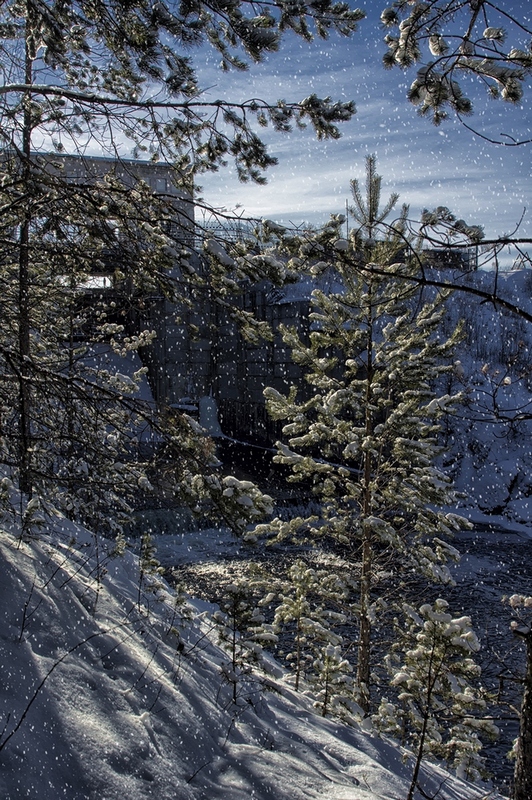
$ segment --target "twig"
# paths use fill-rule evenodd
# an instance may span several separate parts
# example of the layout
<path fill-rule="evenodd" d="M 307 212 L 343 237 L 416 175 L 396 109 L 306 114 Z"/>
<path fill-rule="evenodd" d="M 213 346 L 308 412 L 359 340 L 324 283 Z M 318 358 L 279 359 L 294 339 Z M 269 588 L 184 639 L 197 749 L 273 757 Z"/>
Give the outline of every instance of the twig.
<path fill-rule="evenodd" d="M 192 781 L 200 771 L 213 762 L 214 759 L 211 759 L 200 766 L 186 781 L 187 784 L 190 784 Z"/>

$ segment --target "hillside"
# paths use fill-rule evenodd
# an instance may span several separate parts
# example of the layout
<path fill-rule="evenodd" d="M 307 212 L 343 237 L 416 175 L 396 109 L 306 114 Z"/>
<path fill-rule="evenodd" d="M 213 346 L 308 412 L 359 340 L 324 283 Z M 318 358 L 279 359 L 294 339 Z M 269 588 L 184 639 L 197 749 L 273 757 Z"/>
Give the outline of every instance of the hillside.
<path fill-rule="evenodd" d="M 315 715 L 310 697 L 292 691 L 277 663 L 266 659 L 265 669 L 239 682 L 237 705 L 231 699 L 232 688 L 222 676 L 225 653 L 219 648 L 211 614 L 212 607 L 198 601 L 182 600 L 162 580 L 150 591 L 139 592 L 139 562 L 133 554 L 110 557 L 101 542 L 87 532 L 59 519 L 38 534 L 22 542 L 15 527 L 0 534 L 3 579 L 0 590 L 4 612 L 0 625 L 4 669 L 0 692 L 2 714 L 0 796 L 7 799 L 70 800 L 219 800 L 299 800 L 326 797 L 330 800 L 398 800 L 406 796 L 410 772 L 398 746 L 360 729 Z M 487 796 L 487 789 L 462 782 L 435 765 L 424 765 L 422 784 L 427 796 L 450 800 L 479 800 Z M 490 792 L 490 800 L 501 796 Z"/>
<path fill-rule="evenodd" d="M 10 800 L 124 800 L 245 800 L 318 800 L 404 800 L 408 790 L 412 768 L 397 745 L 359 726 L 350 727 L 315 713 L 311 694 L 296 693 L 279 665 L 266 656 L 261 667 L 239 679 L 234 704 L 232 678 L 213 617 L 214 605 L 181 596 L 159 577 L 142 575 L 137 557 L 129 552 L 118 556 L 107 551 L 107 541 L 56 516 L 22 538 L 13 519 L 7 518 L 0 533 L 0 550 L 3 563 L 1 638 L 4 670 L 0 690 L 0 797 Z M 532 337 L 530 326 L 517 317 L 501 313 L 487 302 L 474 304 L 466 293 L 456 293 L 450 301 L 447 322 L 449 332 L 460 318 L 466 318 L 466 336 L 458 351 L 449 392 L 463 391 L 466 404 L 447 420 L 444 465 L 462 493 L 459 509 L 474 520 L 529 534 L 532 488 L 530 442 L 532 419 Z M 426 796 L 449 800 L 496 800 L 502 796 L 482 786 L 464 783 L 437 766 L 425 764 L 421 784 Z M 167 565 L 200 560 L 199 553 L 212 546 L 202 533 L 189 534 L 173 531 L 175 537 L 159 537 L 160 557 Z M 531 311 L 532 271 L 520 271 L 501 278 L 500 295 Z M 234 543 L 217 539 L 211 563 L 230 554 Z M 493 276 L 476 272 L 464 280 L 487 288 Z M 469 569 L 473 555 L 462 562 Z M 480 571 L 473 579 L 485 582 Z"/>
<path fill-rule="evenodd" d="M 443 459 L 443 467 L 463 496 L 460 504 L 466 509 L 475 509 L 486 515 L 502 515 L 513 524 L 528 524 L 531 518 L 532 474 L 532 456 L 530 445 L 532 434 L 532 325 L 524 318 L 466 292 L 457 291 L 449 298 L 445 332 L 449 334 L 461 320 L 464 325 L 464 337 L 456 352 L 454 376 L 443 391 L 462 392 L 464 402 L 445 422 L 444 429 L 446 452 Z M 518 270 L 498 275 L 496 294 L 528 313 L 532 313 L 532 270 Z M 456 279 L 456 283 L 490 294 L 495 289 L 494 274 L 478 270 Z"/>

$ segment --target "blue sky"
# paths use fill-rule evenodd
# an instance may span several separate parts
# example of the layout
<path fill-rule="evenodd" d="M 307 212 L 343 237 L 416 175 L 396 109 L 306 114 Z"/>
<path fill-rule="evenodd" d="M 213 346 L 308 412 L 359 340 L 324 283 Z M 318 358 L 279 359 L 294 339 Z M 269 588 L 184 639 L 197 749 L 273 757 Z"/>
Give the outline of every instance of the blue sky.
<path fill-rule="evenodd" d="M 240 210 L 252 216 L 273 218 L 284 221 L 321 223 L 332 213 L 342 213 L 350 196 L 349 180 L 353 177 L 364 178 L 364 158 L 369 152 L 378 155 L 378 171 L 383 177 L 383 199 L 393 191 L 400 192 L 400 201 L 410 203 L 412 217 L 423 208 L 444 205 L 468 222 L 484 225 L 488 237 L 510 233 L 526 209 L 519 235 L 532 237 L 531 145 L 504 147 L 482 141 L 453 120 L 437 128 L 427 119 L 421 119 L 404 95 L 416 72 L 387 71 L 380 65 L 385 46 L 378 20 L 382 3 L 374 4 L 368 18 L 360 23 L 359 30 L 350 40 L 332 36 L 328 41 L 318 40 L 309 45 L 292 36 L 286 39 L 281 50 L 245 74 L 222 75 L 209 63 L 201 73 L 203 86 L 209 87 L 205 97 L 251 98 L 298 100 L 313 92 L 339 99 L 354 99 L 358 114 L 341 128 L 343 136 L 339 141 L 317 142 L 308 131 L 286 135 L 267 133 L 272 152 L 280 161 L 269 173 L 268 186 L 260 187 L 240 184 L 230 169 L 203 179 L 203 196 L 216 206 L 230 209 L 240 204 Z M 490 136 L 508 132 L 523 138 L 532 137 L 531 86 L 525 94 L 522 106 L 514 108 L 501 101 L 485 100 L 482 92 L 472 92 L 473 101 L 478 100 L 478 112 L 468 120 Z M 519 2 L 505 4 L 519 8 Z"/>

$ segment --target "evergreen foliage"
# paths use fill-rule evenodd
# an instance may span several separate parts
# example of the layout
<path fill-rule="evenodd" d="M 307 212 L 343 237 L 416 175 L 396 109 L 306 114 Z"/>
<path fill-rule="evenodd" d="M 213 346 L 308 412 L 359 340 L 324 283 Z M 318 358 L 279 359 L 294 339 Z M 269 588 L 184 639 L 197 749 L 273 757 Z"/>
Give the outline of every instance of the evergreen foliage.
<path fill-rule="evenodd" d="M 296 540 L 332 537 L 359 567 L 360 631 L 357 681 L 363 707 L 369 709 L 371 632 L 376 612 L 375 586 L 380 565 L 392 563 L 397 583 L 408 575 L 425 576 L 430 582 L 450 581 L 447 563 L 458 555 L 446 540 L 462 523 L 459 518 L 438 510 L 453 498 L 449 479 L 437 468 L 439 419 L 461 398 L 438 394 L 438 378 L 452 369 L 451 353 L 460 331 L 447 339 L 440 334 L 445 296 L 439 295 L 424 303 L 410 284 L 402 279 L 420 270 L 415 242 L 406 241 L 403 224 L 407 209 L 382 234 L 384 214 L 391 211 L 397 198 L 393 196 L 382 213 L 378 211 L 380 180 L 375 171 L 375 157 L 367 158 L 366 201 L 354 181 L 355 216 L 359 224 L 347 241 L 340 236 L 341 218 L 336 218 L 315 238 L 298 241 L 296 259 L 317 275 L 331 262 L 335 265 L 328 278 L 333 288 L 313 290 L 310 332 L 307 339 L 294 329 L 282 328 L 283 339 L 304 371 L 309 390 L 298 392 L 294 386 L 287 396 L 271 388 L 265 390 L 269 413 L 285 422 L 275 461 L 290 468 L 289 480 L 307 482 L 321 505 L 321 514 L 286 522 L 277 518 L 255 530 L 279 541 L 288 537 Z M 294 239 L 284 243 L 294 254 Z"/>
<path fill-rule="evenodd" d="M 521 639 L 526 649 L 526 666 L 523 681 L 523 694 L 520 711 L 520 721 L 519 735 L 514 746 L 515 764 L 512 800 L 526 800 L 532 792 L 532 610 L 532 597 L 515 594 L 504 599 L 512 610 L 514 617 L 511 623 L 511 628 L 514 634 Z"/>
<path fill-rule="evenodd" d="M 462 119 L 474 111 L 469 89 L 464 79 L 472 77 L 487 89 L 489 97 L 516 104 L 522 101 L 524 87 L 532 71 L 531 31 L 527 18 L 508 5 L 477 0 L 467 3 L 457 0 L 449 0 L 426 3 L 397 0 L 381 12 L 381 20 L 389 31 L 385 38 L 388 49 L 383 59 L 385 68 L 397 66 L 405 70 L 420 62 L 422 63 L 408 92 L 408 97 L 422 116 L 429 116 L 437 126 L 452 113 Z"/>
<path fill-rule="evenodd" d="M 276 604 L 273 622 L 274 630 L 290 639 L 290 651 L 283 656 L 292 670 L 295 690 L 299 690 L 301 682 L 308 678 L 311 683 L 320 684 L 320 677 L 311 674 L 316 665 L 316 657 L 330 645 L 336 649 L 342 642 L 342 637 L 335 629 L 348 621 L 346 615 L 338 610 L 346 599 L 348 592 L 345 582 L 338 576 L 331 574 L 329 570 L 316 570 L 310 567 L 301 559 L 297 559 L 289 568 L 287 578 L 277 589 L 280 602 Z M 326 715 L 329 705 L 329 698 L 323 706 L 322 713 Z"/>
<path fill-rule="evenodd" d="M 270 496 L 261 492 L 252 481 L 240 480 L 230 475 L 224 477 L 214 474 L 197 474 L 191 478 L 190 486 L 191 490 L 191 498 L 200 498 L 195 508 L 196 513 L 207 512 L 214 507 L 230 528 L 241 534 L 246 533 L 249 524 L 272 514 L 273 510 L 273 501 Z"/>
<path fill-rule="evenodd" d="M 219 642 L 228 653 L 229 660 L 223 663 L 221 668 L 224 678 L 232 686 L 232 702 L 236 704 L 245 688 L 245 678 L 251 675 L 252 669 L 260 660 L 264 643 L 271 645 L 276 642 L 277 638 L 272 626 L 265 623 L 265 617 L 258 605 L 253 591 L 254 582 L 247 579 L 237 579 L 223 587 L 223 595 L 219 602 L 220 608 L 214 614 L 213 618 L 218 627 Z"/>
<path fill-rule="evenodd" d="M 352 103 L 338 103 L 312 95 L 297 103 L 279 102 L 271 106 L 256 99 L 243 104 L 219 99 L 209 102 L 202 98 L 192 54 L 202 57 L 200 48 L 207 47 L 220 55 L 222 70 L 243 69 L 279 48 L 285 32 L 291 31 L 308 40 L 316 35 L 325 39 L 331 32 L 351 36 L 364 14 L 341 3 L 302 4 L 296 7 L 277 2 L 261 10 L 240 2 L 216 5 L 182 5 L 160 1 L 151 5 L 123 0 L 33 3 L 13 1 L 2 6 L 3 55 L 6 60 L 2 98 L 3 144 L 19 155 L 24 148 L 23 138 L 36 131 L 59 151 L 72 152 L 98 141 L 106 150 L 124 136 L 132 142 L 134 156 L 142 154 L 171 163 L 188 187 L 198 172 L 217 169 L 232 157 L 242 180 L 263 181 L 263 170 L 276 162 L 250 125 L 250 118 L 284 132 L 295 123 L 310 122 L 320 137 L 338 137 L 337 123 L 349 118 L 355 109 Z"/>
<path fill-rule="evenodd" d="M 211 49 L 220 55 L 222 69 L 243 69 L 278 48 L 288 30 L 307 40 L 332 33 L 350 37 L 364 13 L 341 3 L 287 5 L 279 2 L 262 9 L 239 2 L 217 5 L 102 1 L 10 0 L 1 7 L 2 73 L 0 96 L 0 236 L 2 243 L 0 273 L 3 307 L 0 336 L 1 463 L 20 487 L 23 505 L 36 496 L 76 520 L 118 535 L 136 497 L 150 489 L 145 453 L 139 445 L 148 439 L 164 452 L 165 479 L 175 493 L 188 496 L 194 475 L 215 475 L 214 459 L 205 439 L 183 414 L 164 426 L 148 405 L 137 401 L 143 372 L 103 362 L 102 351 L 113 351 L 123 358 L 152 341 L 153 333 L 139 328 L 139 312 L 150 296 L 165 296 L 191 307 L 202 289 L 214 288 L 214 295 L 221 300 L 234 285 L 227 278 L 228 265 L 212 259 L 212 272 L 197 270 L 191 207 L 198 173 L 218 169 L 232 158 L 241 179 L 263 183 L 265 170 L 276 162 L 253 128 L 253 121 L 281 132 L 309 122 L 319 137 L 338 137 L 338 123 L 351 118 L 355 106 L 312 95 L 297 103 L 206 101 L 198 84 L 195 59 Z M 125 186 L 122 174 L 130 169 L 123 154 L 168 163 L 175 191 L 156 190 L 140 179 Z M 117 160 L 117 167 L 93 172 L 84 156 L 96 153 Z M 105 275 L 113 290 L 97 294 L 94 275 Z M 69 157 L 78 156 L 75 178 L 69 171 Z M 199 492 L 209 493 L 209 480 Z"/>
<path fill-rule="evenodd" d="M 141 535 L 139 558 L 139 575 L 138 598 L 138 607 L 140 612 L 144 592 L 156 592 L 162 585 L 160 578 L 164 570 L 156 556 L 156 549 L 150 532 L 145 532 Z"/>
<path fill-rule="evenodd" d="M 312 683 L 317 691 L 317 698 L 314 705 L 320 712 L 323 717 L 329 714 L 351 721 L 360 715 L 360 708 L 356 702 L 357 692 L 354 680 L 352 676 L 353 668 L 348 659 L 344 656 L 340 645 L 329 644 L 322 647 L 313 664 Z"/>
<path fill-rule="evenodd" d="M 445 600 L 439 599 L 433 604 L 424 604 L 417 611 L 406 603 L 402 606 L 406 620 L 396 621 L 398 638 L 386 660 L 391 677 L 390 686 L 397 688 L 398 694 L 396 703 L 383 699 L 374 721 L 378 728 L 397 737 L 413 752 L 414 766 L 408 800 L 412 800 L 417 787 L 422 759 L 427 756 L 448 761 L 460 776 L 475 779 L 483 774 L 483 763 L 478 754 L 482 746 L 480 736 L 491 738 L 497 735 L 497 730 L 489 719 L 484 718 L 486 703 L 479 685 L 480 668 L 472 656 L 481 648 L 468 617 L 453 617 Z"/>

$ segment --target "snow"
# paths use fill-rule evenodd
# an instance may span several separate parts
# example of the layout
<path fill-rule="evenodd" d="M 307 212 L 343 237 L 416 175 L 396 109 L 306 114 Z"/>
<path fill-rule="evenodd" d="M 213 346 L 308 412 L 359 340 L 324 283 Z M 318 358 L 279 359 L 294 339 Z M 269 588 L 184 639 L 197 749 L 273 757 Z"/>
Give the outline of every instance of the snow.
<path fill-rule="evenodd" d="M 467 517 L 488 520 L 503 527 L 532 530 L 532 452 L 529 445 L 532 434 L 532 392 L 531 365 L 532 339 L 530 324 L 524 319 L 499 307 L 493 303 L 477 299 L 466 291 L 456 290 L 447 302 L 444 333 L 449 335 L 459 321 L 463 319 L 465 335 L 453 358 L 453 380 L 441 387 L 450 396 L 461 394 L 464 402 L 448 413 L 446 407 L 442 407 L 446 449 L 441 463 L 444 471 L 451 477 L 457 490 L 464 494 L 458 511 Z M 434 271 L 433 277 L 448 281 L 454 281 L 456 285 L 492 293 L 530 314 L 532 310 L 532 270 L 522 269 L 500 274 L 481 270 L 459 275 L 448 270 Z M 427 408 L 433 408 L 434 400 Z"/>
<path fill-rule="evenodd" d="M 264 219 L 262 223 L 265 231 L 282 236 L 286 231 L 286 227 L 278 224 L 278 223 L 269 219 Z"/>
<path fill-rule="evenodd" d="M 231 703 L 232 689 L 222 677 L 226 654 L 218 647 L 212 605 L 192 598 L 182 602 L 160 577 L 146 578 L 139 592 L 139 563 L 132 552 L 116 557 L 92 534 L 57 517 L 39 536 L 22 542 L 15 525 L 0 532 L 2 566 L 0 636 L 4 668 L 0 688 L 2 731 L 0 738 L 0 796 L 7 798 L 90 800 L 220 800 L 309 800 L 326 797 L 330 800 L 390 800 L 406 795 L 411 772 L 399 746 L 360 727 L 349 727 L 333 719 L 319 717 L 312 709 L 313 697 L 293 691 L 280 666 L 267 657 L 263 669 L 240 681 L 238 704 Z M 467 784 L 434 765 L 425 764 L 421 778 L 425 793 L 443 800 L 480 800 L 487 787 Z"/>
<path fill-rule="evenodd" d="M 232 268 L 236 266 L 236 263 L 233 258 L 229 255 L 221 244 L 214 239 L 209 239 L 205 242 L 204 247 L 205 251 L 211 255 L 224 267 Z"/>
<path fill-rule="evenodd" d="M 214 397 L 204 396 L 199 399 L 198 407 L 199 415 L 199 421 L 202 428 L 206 430 L 210 437 L 219 437 L 223 435 L 218 418 L 218 409 Z"/>
<path fill-rule="evenodd" d="M 412 765 L 404 762 L 402 750 L 390 740 L 376 737 L 367 721 L 353 727 L 315 714 L 313 695 L 295 692 L 281 665 L 266 657 L 264 669 L 241 681 L 239 702 L 232 703 L 225 652 L 219 647 L 213 605 L 192 597 L 182 602 L 162 579 L 148 578 L 139 594 L 139 565 L 134 553 L 112 558 L 100 538 L 61 519 L 40 519 L 47 524 L 37 537 L 21 542 L 15 521 L 5 520 L 0 536 L 2 567 L 0 633 L 3 670 L 0 685 L 0 796 L 9 800 L 119 800 L 219 800 L 292 800 L 322 798 L 329 800 L 389 800 L 406 796 Z M 532 393 L 528 361 L 532 342 L 528 326 L 500 314 L 489 303 L 473 304 L 469 295 L 456 293 L 449 304 L 448 328 L 466 316 L 475 336 L 460 346 L 454 377 L 469 403 L 458 416 L 448 418 L 449 438 L 444 467 L 465 495 L 457 511 L 474 522 L 501 531 L 501 546 L 511 535 L 532 536 L 532 457 L 530 449 Z M 221 529 L 155 537 L 160 561 L 166 565 L 201 563 L 221 569 L 220 560 L 242 555 L 244 545 Z M 425 794 L 445 800 L 474 800 L 488 795 L 487 787 L 464 783 L 433 764 L 424 764 L 422 781 Z M 522 271 L 498 278 L 501 295 L 532 312 L 532 271 Z M 500 566 L 496 552 L 485 556 L 465 555 L 452 574 L 458 582 L 475 574 L 480 587 L 488 571 L 495 581 Z M 216 409 L 207 397 L 199 420 L 212 434 L 217 432 Z M 246 503 L 251 499 L 244 481 L 223 484 Z M 304 297 L 311 284 L 287 288 L 283 303 Z M 477 273 L 462 280 L 489 288 L 494 276 Z M 532 603 L 527 595 L 513 594 L 509 603 L 515 607 Z M 301 458 L 284 448 L 285 460 Z M 515 417 L 511 431 L 503 420 Z M 140 395 L 150 398 L 145 381 Z M 450 526 L 457 508 L 448 509 Z M 136 366 L 137 354 L 127 356 Z"/>

